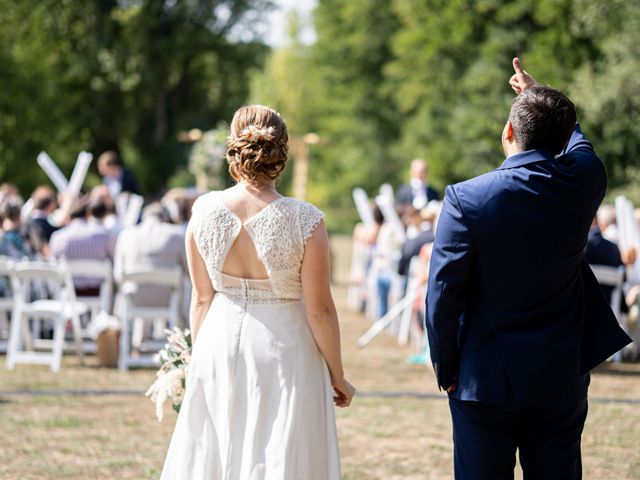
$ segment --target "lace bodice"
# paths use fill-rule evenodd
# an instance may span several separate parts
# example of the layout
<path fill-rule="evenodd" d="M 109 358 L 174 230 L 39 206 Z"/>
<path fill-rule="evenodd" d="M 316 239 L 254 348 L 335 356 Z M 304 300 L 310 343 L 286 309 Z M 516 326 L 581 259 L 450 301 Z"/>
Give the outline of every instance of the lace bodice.
<path fill-rule="evenodd" d="M 216 191 L 200 196 L 194 204 L 189 228 L 193 233 L 198 250 L 205 263 L 214 288 L 218 292 L 231 296 L 247 298 L 254 301 L 298 300 L 302 297 L 301 268 L 302 260 L 306 243 L 313 233 L 323 217 L 322 212 L 311 204 L 287 197 L 279 197 L 243 223 L 223 202 L 222 192 Z M 222 270 L 228 253 L 240 232 L 243 226 L 254 244 L 256 251 L 268 274 L 268 280 L 253 280 L 243 279 L 224 274 Z"/>

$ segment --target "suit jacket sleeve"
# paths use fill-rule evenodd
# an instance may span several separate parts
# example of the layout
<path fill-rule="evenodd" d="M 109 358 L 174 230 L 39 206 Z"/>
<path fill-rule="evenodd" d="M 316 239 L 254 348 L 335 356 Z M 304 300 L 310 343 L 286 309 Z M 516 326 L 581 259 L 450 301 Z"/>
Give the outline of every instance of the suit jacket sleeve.
<path fill-rule="evenodd" d="M 466 306 L 469 274 L 474 253 L 470 232 L 467 225 L 454 186 L 446 188 L 444 203 L 437 230 L 431 259 L 428 286 L 426 316 L 426 324 L 431 356 L 439 387 L 446 388 L 457 382 L 459 363 L 459 344 L 460 322 Z"/>
<path fill-rule="evenodd" d="M 567 145 L 561 153 L 561 155 L 576 151 L 583 151 L 592 153 L 595 157 L 595 152 L 592 145 L 590 141 L 586 139 L 586 138 L 581 130 L 580 126 L 577 122 L 576 125 Z"/>
<path fill-rule="evenodd" d="M 587 139 L 581 130 L 580 125 L 576 123 L 574 130 L 566 147 L 558 158 L 561 164 L 567 161 L 581 171 L 585 179 L 585 203 L 593 212 L 591 217 L 595 216 L 597 209 L 602 201 L 606 192 L 607 184 L 607 175 L 603 164 L 596 154 L 591 142 Z"/>

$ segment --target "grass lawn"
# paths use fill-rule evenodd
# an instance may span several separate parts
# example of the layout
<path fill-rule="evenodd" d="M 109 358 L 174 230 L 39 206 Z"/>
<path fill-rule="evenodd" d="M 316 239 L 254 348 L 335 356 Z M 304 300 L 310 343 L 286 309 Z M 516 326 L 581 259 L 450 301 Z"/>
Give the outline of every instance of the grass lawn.
<path fill-rule="evenodd" d="M 160 423 L 155 419 L 153 406 L 147 398 L 137 394 L 72 396 L 48 395 L 0 395 L 0 479 L 149 479 L 158 478 L 176 416 L 167 408 L 164 421 Z M 337 411 L 344 480 L 401 479 L 452 479 L 452 453 L 451 428 L 447 403 L 443 395 L 436 398 L 422 399 L 410 397 L 386 398 L 363 396 L 357 398 L 349 409 Z M 640 404 L 608 403 L 594 400 L 606 398 L 640 399 L 640 365 L 624 364 L 619 366 L 606 365 L 593 374 L 590 395 L 593 399 L 583 438 L 584 479 L 615 480 L 640 478 Z M 355 347 L 355 340 L 370 324 L 359 315 L 344 309 L 345 289 L 336 286 L 335 294 L 341 315 L 345 364 L 348 377 L 361 392 L 384 391 L 407 391 L 425 393 L 438 393 L 431 369 L 405 364 L 410 349 L 399 347 L 392 338 L 382 335 L 361 351 Z M 4 357 L 0 357 L 0 391 L 81 389 L 144 390 L 155 379 L 153 370 L 136 370 L 126 373 L 96 367 L 91 356 L 86 366 L 79 366 L 75 357 L 68 356 L 59 374 L 51 374 L 46 367 L 20 365 L 11 373 L 4 368 Z"/>

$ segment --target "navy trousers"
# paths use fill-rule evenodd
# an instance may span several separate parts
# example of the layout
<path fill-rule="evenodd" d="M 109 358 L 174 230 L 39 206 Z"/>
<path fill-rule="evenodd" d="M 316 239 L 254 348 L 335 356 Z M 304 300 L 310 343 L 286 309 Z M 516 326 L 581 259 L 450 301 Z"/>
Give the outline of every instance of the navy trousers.
<path fill-rule="evenodd" d="M 588 374 L 538 401 L 526 403 L 516 403 L 506 406 L 494 406 L 472 401 L 461 401 L 450 397 L 449 402 L 453 423 L 455 480 L 513 480 L 517 449 L 519 454 L 524 480 L 578 480 L 582 478 L 580 441 L 588 409 L 587 392 L 590 379 Z"/>

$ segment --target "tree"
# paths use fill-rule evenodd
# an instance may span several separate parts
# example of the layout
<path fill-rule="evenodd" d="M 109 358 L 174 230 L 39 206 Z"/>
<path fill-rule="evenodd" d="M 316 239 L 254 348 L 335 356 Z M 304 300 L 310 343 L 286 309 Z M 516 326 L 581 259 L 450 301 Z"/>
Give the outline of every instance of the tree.
<path fill-rule="evenodd" d="M 397 178 L 397 173 L 392 157 L 391 148 L 400 127 L 391 97 L 391 92 L 385 84 L 384 68 L 391 54 L 391 38 L 399 23 L 389 1 L 378 0 L 328 0 L 319 2 L 315 12 L 315 23 L 317 42 L 313 47 L 313 57 L 316 67 L 309 75 L 317 75 L 324 86 L 322 101 L 318 109 L 318 133 L 327 142 L 316 154 L 315 186 L 312 192 L 316 201 L 336 207 L 352 206 L 350 191 L 361 184 L 372 192 L 380 184 Z"/>
<path fill-rule="evenodd" d="M 388 83 L 395 85 L 395 102 L 405 117 L 397 151 L 406 156 L 424 156 L 429 160 L 433 182 L 439 187 L 480 174 L 496 167 L 503 159 L 499 140 L 513 95 L 507 83 L 512 56 L 520 55 L 528 68 L 537 78 L 558 88 L 566 89 L 573 77 L 575 69 L 593 54 L 594 48 L 592 41 L 582 33 L 571 28 L 574 10 L 569 0 L 547 0 L 506 2 L 501 0 L 477 2 L 469 0 L 444 1 L 440 0 L 399 0 L 393 3 L 401 25 L 393 39 L 394 58 L 387 66 Z"/>
<path fill-rule="evenodd" d="M 615 189 L 612 193 L 625 193 L 632 196 L 636 203 L 640 202 L 640 190 L 636 184 L 640 174 L 638 159 L 640 152 L 640 66 L 640 12 L 634 3 L 617 0 L 602 3 L 595 0 L 582 0 L 577 2 L 576 9 L 577 13 L 572 26 L 574 31 L 579 31 L 594 38 L 598 49 L 593 59 L 582 64 L 571 84 L 572 97 L 580 108 L 582 120 L 587 126 L 596 150 L 607 166 L 610 184 Z"/>
<path fill-rule="evenodd" d="M 119 150 L 125 161 L 137 172 L 145 192 L 155 192 L 162 188 L 179 165 L 186 166 L 187 148 L 176 141 L 176 131 L 196 127 L 207 129 L 228 118 L 248 95 L 250 70 L 261 66 L 261 59 L 268 48 L 258 42 L 230 41 L 230 31 L 242 24 L 245 15 L 270 3 L 266 0 L 176 0 L 172 2 L 96 0 L 83 2 L 44 0 L 0 1 L 0 14 L 2 21 L 0 57 L 13 74 L 0 79 L 0 105 L 3 109 L 0 134 L 0 152 L 4 168 L 0 173 L 1 179 L 14 181 L 26 190 L 43 180 L 43 175 L 18 166 L 34 161 L 38 150 L 47 149 L 68 173 L 78 150 L 85 149 L 98 153 L 107 148 Z"/>

